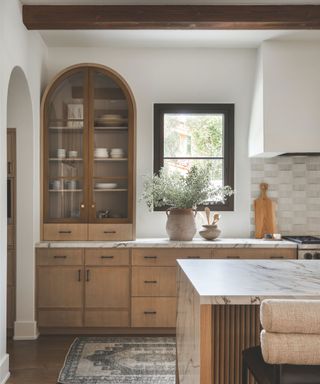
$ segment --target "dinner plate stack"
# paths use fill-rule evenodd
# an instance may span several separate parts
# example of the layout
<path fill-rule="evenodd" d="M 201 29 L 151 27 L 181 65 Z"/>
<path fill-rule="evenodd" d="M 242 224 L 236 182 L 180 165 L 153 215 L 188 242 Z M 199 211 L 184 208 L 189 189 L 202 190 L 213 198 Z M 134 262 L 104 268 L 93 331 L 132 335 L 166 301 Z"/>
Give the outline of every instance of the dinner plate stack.
<path fill-rule="evenodd" d="M 108 152 L 107 148 L 95 148 L 94 153 L 94 157 L 97 158 L 107 158 L 108 156 Z"/>
<path fill-rule="evenodd" d="M 121 148 L 113 148 L 110 150 L 110 154 L 111 158 L 123 158 L 124 156 L 124 150 Z"/>

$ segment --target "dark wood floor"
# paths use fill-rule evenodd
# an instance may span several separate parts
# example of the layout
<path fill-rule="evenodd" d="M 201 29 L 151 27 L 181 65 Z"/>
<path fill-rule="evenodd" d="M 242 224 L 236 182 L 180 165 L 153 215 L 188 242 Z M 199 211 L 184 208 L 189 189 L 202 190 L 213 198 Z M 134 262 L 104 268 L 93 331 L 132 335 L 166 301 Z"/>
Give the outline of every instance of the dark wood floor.
<path fill-rule="evenodd" d="M 41 336 L 37 341 L 8 341 L 8 352 L 10 356 L 10 368 L 11 376 L 7 384 L 56 384 L 58 375 L 63 365 L 65 356 L 75 336 Z"/>

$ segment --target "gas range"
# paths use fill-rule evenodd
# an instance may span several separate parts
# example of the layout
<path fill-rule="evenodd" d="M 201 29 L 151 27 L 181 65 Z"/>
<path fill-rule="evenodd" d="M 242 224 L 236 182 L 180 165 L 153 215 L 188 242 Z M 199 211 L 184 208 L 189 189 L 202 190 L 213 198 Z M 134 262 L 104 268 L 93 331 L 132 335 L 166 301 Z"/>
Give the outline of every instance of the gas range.
<path fill-rule="evenodd" d="M 283 236 L 284 239 L 294 242 L 298 244 L 298 259 L 315 259 L 319 260 L 320 258 L 320 237 L 312 236 Z"/>

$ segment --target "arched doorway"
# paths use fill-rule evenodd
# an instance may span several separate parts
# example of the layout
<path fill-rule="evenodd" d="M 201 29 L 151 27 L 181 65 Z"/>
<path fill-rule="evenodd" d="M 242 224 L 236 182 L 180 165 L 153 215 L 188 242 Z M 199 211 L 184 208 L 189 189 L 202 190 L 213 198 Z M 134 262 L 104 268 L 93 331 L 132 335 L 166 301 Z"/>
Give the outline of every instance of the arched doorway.
<path fill-rule="evenodd" d="M 25 335 L 36 336 L 36 325 L 34 317 L 34 294 L 35 280 L 33 232 L 34 228 L 33 218 L 34 202 L 34 147 L 35 149 L 33 125 L 32 102 L 28 83 L 25 75 L 20 67 L 15 67 L 12 71 L 10 78 L 8 89 L 7 108 L 7 127 L 16 129 L 16 227 L 16 237 L 15 248 L 16 252 L 15 291 L 15 306 L 14 339 L 21 339 L 20 335 Z"/>

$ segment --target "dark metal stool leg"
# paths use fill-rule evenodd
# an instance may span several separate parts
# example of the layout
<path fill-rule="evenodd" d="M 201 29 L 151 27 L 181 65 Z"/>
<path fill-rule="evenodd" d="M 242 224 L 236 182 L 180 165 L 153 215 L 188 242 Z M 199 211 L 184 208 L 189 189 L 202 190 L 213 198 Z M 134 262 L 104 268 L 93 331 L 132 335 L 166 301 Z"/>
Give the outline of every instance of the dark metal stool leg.
<path fill-rule="evenodd" d="M 242 384 L 247 384 L 248 382 L 248 368 L 243 358 L 242 363 Z"/>

